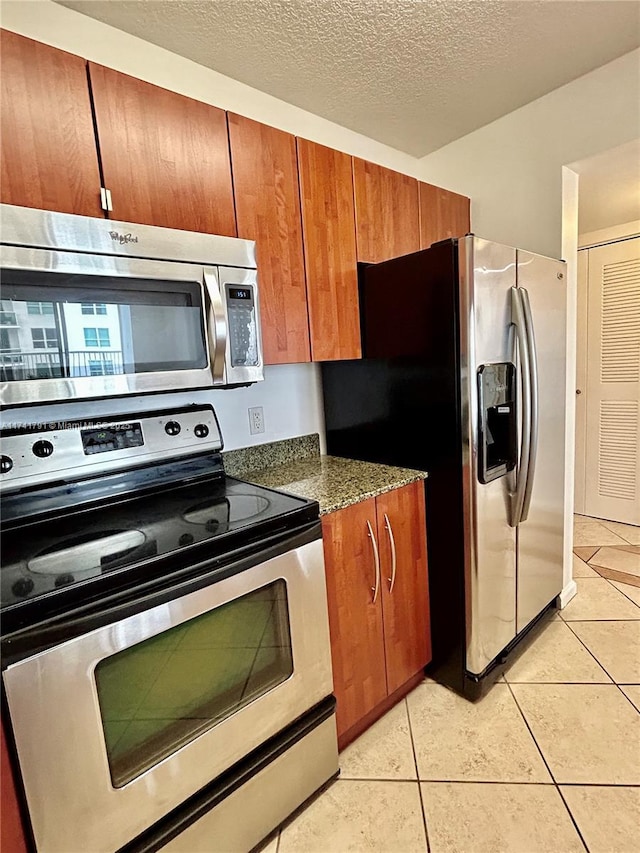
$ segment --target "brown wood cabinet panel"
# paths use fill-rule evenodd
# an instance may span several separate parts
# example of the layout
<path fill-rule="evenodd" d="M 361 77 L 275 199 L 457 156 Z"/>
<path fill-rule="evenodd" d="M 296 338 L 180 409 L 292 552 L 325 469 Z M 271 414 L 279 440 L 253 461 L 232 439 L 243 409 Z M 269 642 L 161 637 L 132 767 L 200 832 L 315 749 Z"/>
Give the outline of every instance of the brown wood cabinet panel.
<path fill-rule="evenodd" d="M 231 236 L 236 234 L 226 118 L 223 110 L 164 89 L 97 64 L 89 63 L 89 67 L 105 186 L 111 191 L 113 208 L 111 219 Z"/>
<path fill-rule="evenodd" d="M 452 237 L 460 237 L 470 232 L 470 199 L 466 197 L 420 181 L 419 186 L 420 212 L 420 236 L 421 248 L 428 248 L 432 243 Z"/>
<path fill-rule="evenodd" d="M 424 483 L 420 481 L 380 495 L 376 500 L 377 521 L 383 574 L 383 606 L 387 682 L 389 694 L 393 692 L 424 668 L 431 658 L 431 648 L 429 622 L 429 606 Z M 394 545 L 396 557 L 395 579 L 391 588 Z"/>
<path fill-rule="evenodd" d="M 375 499 L 370 499 L 324 516 L 322 520 L 334 681 L 334 690 L 337 701 L 337 727 L 339 736 L 350 728 L 387 696 L 384 656 L 384 638 L 380 597 L 374 605 L 372 589 L 375 585 L 375 565 L 371 538 L 368 533 L 367 521 L 376 535 L 376 514 Z"/>
<path fill-rule="evenodd" d="M 0 156 L 1 162 L 0 199 L 3 203 L 90 216 L 104 216 L 100 204 L 100 179 L 85 60 L 81 58 L 6 30 L 0 30 L 1 107 L 0 116 Z"/>
<path fill-rule="evenodd" d="M 256 240 L 260 292 L 264 363 L 272 364 L 310 361 L 310 347 L 300 205 L 295 136 L 234 114 L 229 113 L 228 117 L 236 211 L 239 237 Z"/>
<path fill-rule="evenodd" d="M 420 246 L 418 180 L 358 158 L 353 158 L 357 246 L 358 261 L 369 262 L 378 262 L 419 250 Z"/>
<path fill-rule="evenodd" d="M 357 272 L 354 199 L 351 156 L 303 139 L 297 139 L 306 274 L 312 361 L 361 358 L 361 351 Z"/>
<path fill-rule="evenodd" d="M 21 820 L 13 776 L 6 742 L 3 721 L 1 731 L 0 756 L 0 792 L 1 796 L 0 803 L 0 850 L 4 853 L 26 853 L 27 847 Z"/>

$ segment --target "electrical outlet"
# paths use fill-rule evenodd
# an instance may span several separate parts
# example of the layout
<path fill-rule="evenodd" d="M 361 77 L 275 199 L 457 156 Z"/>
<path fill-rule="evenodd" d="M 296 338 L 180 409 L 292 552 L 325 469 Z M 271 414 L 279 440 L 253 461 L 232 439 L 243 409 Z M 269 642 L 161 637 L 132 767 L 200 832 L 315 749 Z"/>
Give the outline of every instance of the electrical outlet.
<path fill-rule="evenodd" d="M 250 434 L 257 434 L 264 433 L 265 431 L 263 408 L 262 406 L 257 406 L 248 408 Z"/>

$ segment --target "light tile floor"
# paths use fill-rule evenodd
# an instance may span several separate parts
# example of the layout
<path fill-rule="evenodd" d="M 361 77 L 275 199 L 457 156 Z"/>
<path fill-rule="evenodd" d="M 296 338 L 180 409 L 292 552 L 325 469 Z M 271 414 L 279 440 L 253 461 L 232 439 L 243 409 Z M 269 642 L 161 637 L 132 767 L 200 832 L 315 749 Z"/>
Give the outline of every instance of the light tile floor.
<path fill-rule="evenodd" d="M 473 705 L 428 679 L 341 754 L 341 776 L 282 829 L 264 848 L 268 853 L 521 853 L 638 853 L 640 849 L 640 587 L 604 577 L 587 563 L 604 546 L 610 563 L 610 548 L 640 545 L 640 528 L 576 517 L 576 572 L 579 594 L 560 614 L 553 615 L 542 632 L 482 701 Z M 623 556 L 625 569 L 636 565 Z"/>

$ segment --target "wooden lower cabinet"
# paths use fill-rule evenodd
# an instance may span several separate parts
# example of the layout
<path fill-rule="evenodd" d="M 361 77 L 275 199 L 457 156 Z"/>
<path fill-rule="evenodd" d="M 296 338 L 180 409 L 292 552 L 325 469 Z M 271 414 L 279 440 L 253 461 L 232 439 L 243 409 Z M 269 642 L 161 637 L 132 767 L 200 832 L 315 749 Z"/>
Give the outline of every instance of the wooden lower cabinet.
<path fill-rule="evenodd" d="M 8 750 L 5 737 L 4 723 L 2 721 L 0 747 L 0 850 L 4 853 L 27 853 L 27 844 L 23 830 L 22 823 Z"/>
<path fill-rule="evenodd" d="M 322 518 L 335 696 L 337 700 L 337 735 L 345 742 L 344 736 L 366 718 L 426 666 L 431 656 L 425 514 L 424 483 L 420 481 L 326 515 Z"/>

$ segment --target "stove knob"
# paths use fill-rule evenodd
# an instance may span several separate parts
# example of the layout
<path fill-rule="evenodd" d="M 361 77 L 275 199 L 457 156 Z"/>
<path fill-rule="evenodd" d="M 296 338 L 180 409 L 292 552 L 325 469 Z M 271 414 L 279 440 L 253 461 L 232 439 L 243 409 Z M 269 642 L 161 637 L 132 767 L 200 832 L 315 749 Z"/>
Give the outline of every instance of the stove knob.
<path fill-rule="evenodd" d="M 194 433 L 196 437 L 200 438 L 204 438 L 208 436 L 209 432 L 209 427 L 205 424 L 197 424 L 194 429 Z"/>
<path fill-rule="evenodd" d="M 44 440 L 40 440 L 35 442 L 32 448 L 32 451 L 35 456 L 40 458 L 44 458 L 48 457 L 53 453 L 54 449 L 53 445 L 50 441 Z"/>
<path fill-rule="evenodd" d="M 188 546 L 194 543 L 194 536 L 191 534 L 184 534 L 179 537 L 179 546 Z"/>
<path fill-rule="evenodd" d="M 168 435 L 173 436 L 178 435 L 181 431 L 181 427 L 179 423 L 175 421 L 169 421 L 165 426 L 165 431 Z"/>
<path fill-rule="evenodd" d="M 65 573 L 58 576 L 55 581 L 55 587 L 59 588 L 67 585 L 73 583 L 75 579 L 73 575 L 69 573 Z"/>
<path fill-rule="evenodd" d="M 3 455 L 0 458 L 0 473 L 8 473 L 13 467 L 13 460 L 9 456 Z"/>
<path fill-rule="evenodd" d="M 15 596 L 24 597 L 30 594 L 34 588 L 34 583 L 32 579 L 28 578 L 19 578 L 12 586 L 12 591 Z"/>

